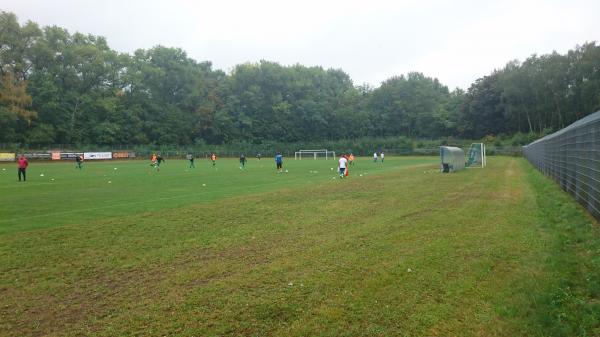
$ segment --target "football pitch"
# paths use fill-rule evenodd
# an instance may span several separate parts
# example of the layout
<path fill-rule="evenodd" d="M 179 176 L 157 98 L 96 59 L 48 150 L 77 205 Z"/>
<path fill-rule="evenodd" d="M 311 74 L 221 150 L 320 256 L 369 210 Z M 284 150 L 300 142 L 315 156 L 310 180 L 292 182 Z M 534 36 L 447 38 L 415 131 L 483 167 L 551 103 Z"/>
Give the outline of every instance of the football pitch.
<path fill-rule="evenodd" d="M 80 171 L 71 163 L 30 163 L 27 182 L 17 182 L 16 164 L 0 164 L 0 336 L 542 336 L 600 336 L 600 227 L 575 201 L 521 158 L 490 157 L 486 169 L 471 169 L 452 174 L 438 174 L 438 157 L 388 157 L 383 165 L 360 157 L 346 179 L 337 178 L 335 160 L 284 160 L 284 173 L 276 173 L 273 158 L 250 159 L 243 171 L 235 159 L 219 159 L 214 168 L 208 160 L 197 160 L 193 169 L 186 160 L 166 160 L 159 173 L 145 161 L 86 162 Z"/>

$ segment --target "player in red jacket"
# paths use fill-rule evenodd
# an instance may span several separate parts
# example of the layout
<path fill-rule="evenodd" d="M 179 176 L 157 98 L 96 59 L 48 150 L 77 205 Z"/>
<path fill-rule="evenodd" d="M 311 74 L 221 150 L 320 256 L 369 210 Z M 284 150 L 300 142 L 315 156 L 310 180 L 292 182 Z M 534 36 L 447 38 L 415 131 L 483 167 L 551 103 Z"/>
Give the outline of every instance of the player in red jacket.
<path fill-rule="evenodd" d="M 23 181 L 26 181 L 26 169 L 28 166 L 28 162 L 26 158 L 25 158 L 22 154 L 18 160 L 18 180 L 21 181 L 21 175 L 23 179 Z"/>

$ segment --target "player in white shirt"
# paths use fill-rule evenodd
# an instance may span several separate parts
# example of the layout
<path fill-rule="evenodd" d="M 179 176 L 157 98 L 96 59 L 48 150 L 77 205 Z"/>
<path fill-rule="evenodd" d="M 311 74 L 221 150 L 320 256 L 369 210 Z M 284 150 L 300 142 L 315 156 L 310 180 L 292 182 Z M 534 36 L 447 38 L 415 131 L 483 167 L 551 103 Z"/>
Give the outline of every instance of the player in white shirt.
<path fill-rule="evenodd" d="M 340 178 L 344 178 L 346 169 L 347 167 L 347 162 L 348 164 L 347 158 L 343 155 L 342 155 L 339 160 L 339 164 L 338 166 Z"/>
<path fill-rule="evenodd" d="M 384 154 L 382 151 L 380 154 L 381 159 L 381 163 L 385 162 L 384 161 Z"/>
<path fill-rule="evenodd" d="M 373 161 L 376 162 L 377 162 L 377 152 L 374 152 L 373 157 Z"/>

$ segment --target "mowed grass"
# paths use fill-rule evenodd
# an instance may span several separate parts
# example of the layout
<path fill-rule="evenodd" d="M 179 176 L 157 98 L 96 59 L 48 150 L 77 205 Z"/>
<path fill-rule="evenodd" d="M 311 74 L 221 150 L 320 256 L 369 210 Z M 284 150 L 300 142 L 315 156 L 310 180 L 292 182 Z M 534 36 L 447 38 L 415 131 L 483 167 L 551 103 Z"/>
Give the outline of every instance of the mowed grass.
<path fill-rule="evenodd" d="M 349 180 L 334 180 L 322 162 L 293 164 L 307 173 L 296 172 L 290 162 L 288 175 L 274 175 L 274 169 L 240 172 L 237 166 L 223 176 L 206 168 L 187 179 L 167 176 L 167 166 L 157 175 L 132 174 L 118 184 L 89 183 L 102 195 L 111 193 L 130 202 L 130 212 L 98 207 L 111 200 L 100 198 L 87 204 L 92 216 L 76 213 L 67 216 L 49 215 L 49 222 L 2 222 L 7 229 L 0 236 L 0 335 L 111 336 L 599 336 L 600 332 L 600 236 L 598 225 L 565 193 L 520 158 L 489 158 L 489 167 L 444 175 L 435 172 L 436 158 L 394 158 L 378 166 L 364 159 Z M 188 193 L 185 201 L 151 199 L 161 192 L 174 196 L 185 191 L 168 191 L 170 184 L 194 190 L 204 183 L 219 186 L 207 195 Z M 31 198 L 26 209 L 10 206 L 10 214 L 35 214 L 38 194 L 18 186 Z M 67 212 L 71 198 L 68 188 L 60 188 L 66 194 L 47 208 Z M 152 182 L 150 193 L 129 193 L 127 188 L 145 190 L 148 181 Z M 132 203 L 148 198 L 152 208 Z M 15 197 L 2 196 L 4 205 Z M 85 190 L 85 185 L 83 177 L 78 187 Z"/>

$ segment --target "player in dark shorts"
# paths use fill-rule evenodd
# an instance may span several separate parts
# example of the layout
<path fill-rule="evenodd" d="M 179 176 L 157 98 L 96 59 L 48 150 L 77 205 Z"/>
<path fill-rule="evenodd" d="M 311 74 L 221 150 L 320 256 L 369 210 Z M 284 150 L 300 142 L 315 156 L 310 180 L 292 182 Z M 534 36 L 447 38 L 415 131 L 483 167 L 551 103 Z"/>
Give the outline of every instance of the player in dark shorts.
<path fill-rule="evenodd" d="M 84 160 L 84 157 L 81 155 L 77 155 L 76 158 L 76 166 L 77 164 L 76 168 L 81 169 L 82 169 L 82 165 Z"/>
<path fill-rule="evenodd" d="M 160 171 L 160 164 L 165 161 L 163 157 L 159 154 L 156 157 L 156 167 L 157 171 Z"/>
<path fill-rule="evenodd" d="M 189 154 L 186 156 L 190 163 L 189 169 L 190 168 L 195 168 L 194 161 L 194 156 L 193 154 Z"/>
<path fill-rule="evenodd" d="M 22 154 L 18 160 L 18 179 L 19 183 L 21 180 L 21 176 L 23 179 L 23 181 L 26 181 L 26 170 L 28 166 L 28 161 L 24 156 Z"/>
<path fill-rule="evenodd" d="M 240 161 L 240 168 L 241 170 L 245 169 L 245 164 L 247 160 L 244 154 L 241 154 L 239 159 Z"/>
<path fill-rule="evenodd" d="M 276 167 L 278 172 L 281 173 L 282 171 L 283 159 L 281 154 L 279 153 L 277 153 L 275 157 Z"/>

